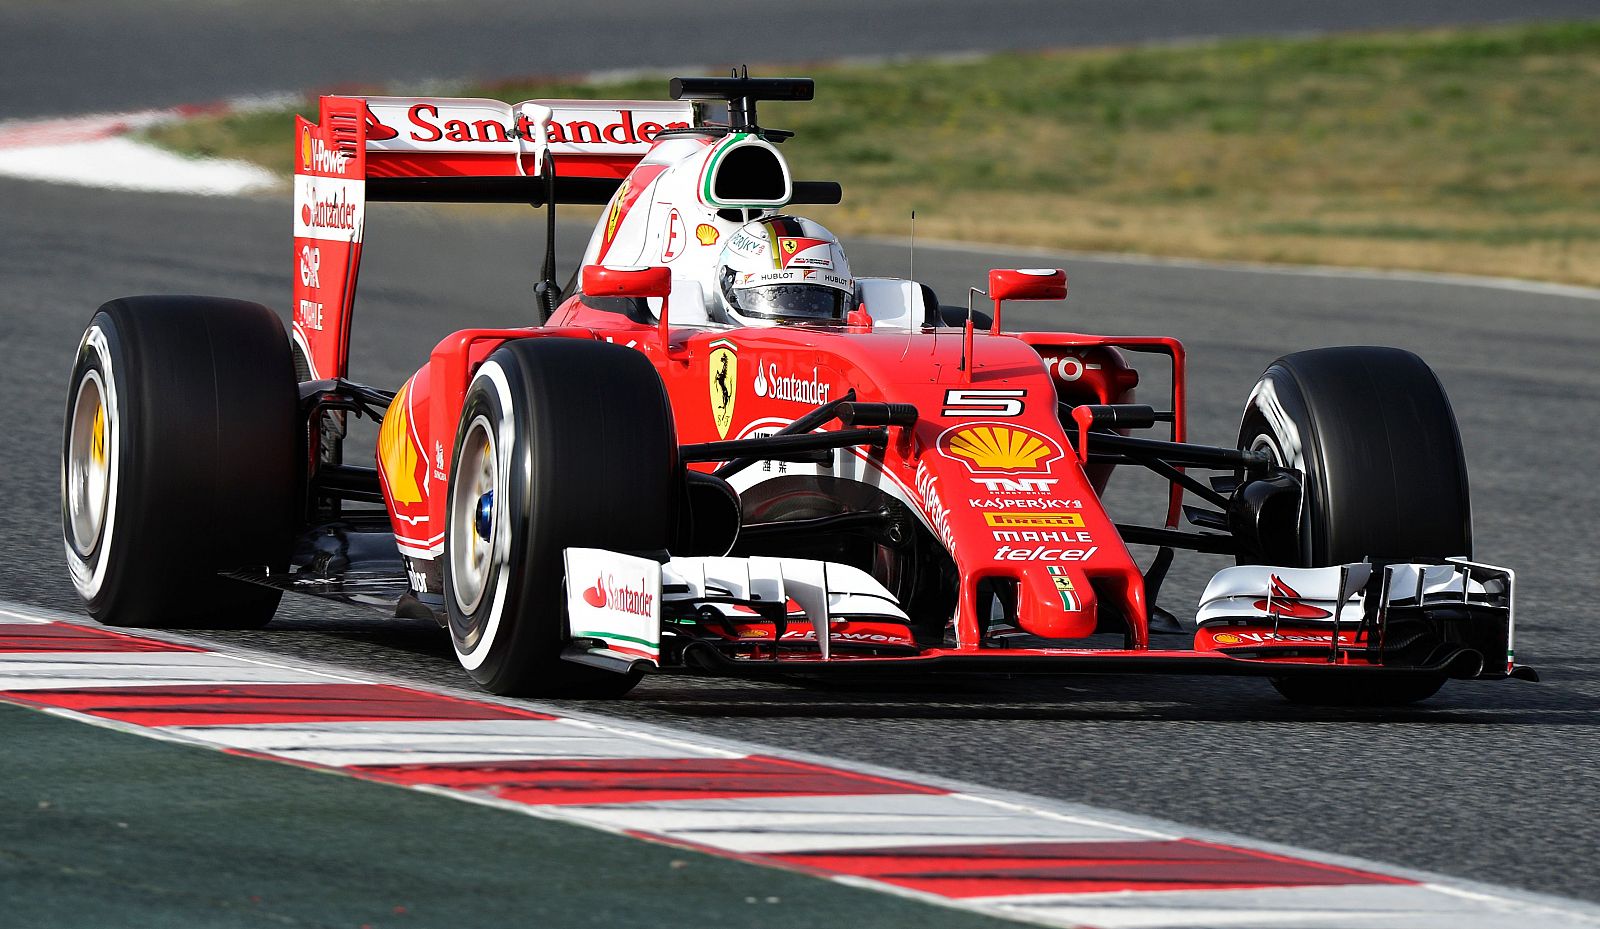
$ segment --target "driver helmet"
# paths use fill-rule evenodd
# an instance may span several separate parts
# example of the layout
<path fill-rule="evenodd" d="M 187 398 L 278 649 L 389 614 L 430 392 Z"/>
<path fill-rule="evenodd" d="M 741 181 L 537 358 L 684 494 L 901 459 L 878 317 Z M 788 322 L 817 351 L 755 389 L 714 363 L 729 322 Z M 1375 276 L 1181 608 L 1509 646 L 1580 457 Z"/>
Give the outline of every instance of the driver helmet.
<path fill-rule="evenodd" d="M 747 222 L 729 237 L 716 266 L 717 306 L 726 322 L 747 326 L 843 322 L 854 307 L 856 286 L 840 243 L 832 233 L 814 220 L 778 214 Z"/>

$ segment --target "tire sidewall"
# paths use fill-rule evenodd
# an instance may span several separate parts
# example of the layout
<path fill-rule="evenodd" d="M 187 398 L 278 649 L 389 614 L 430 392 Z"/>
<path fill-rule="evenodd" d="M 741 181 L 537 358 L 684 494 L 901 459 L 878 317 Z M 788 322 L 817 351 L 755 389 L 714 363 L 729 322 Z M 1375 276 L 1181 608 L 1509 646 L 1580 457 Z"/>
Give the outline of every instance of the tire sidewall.
<path fill-rule="evenodd" d="M 524 564 L 528 540 L 531 464 L 526 433 L 525 394 L 496 358 L 491 358 L 480 367 L 467 391 L 451 461 L 458 462 L 475 423 L 482 417 L 493 431 L 496 462 L 495 498 L 491 534 L 491 557 L 483 589 L 473 610 L 466 611 L 456 595 L 457 580 L 453 568 L 456 539 L 448 517 L 446 521 L 443 579 L 449 629 L 458 661 L 478 680 L 498 677 L 509 650 L 502 641 L 518 632 L 508 618 L 508 605 L 518 603 L 525 577 L 511 566 Z M 447 486 L 447 501 L 454 501 L 460 469 L 453 466 Z"/>
<path fill-rule="evenodd" d="M 1248 451 L 1268 451 L 1276 465 L 1298 472 L 1302 486 L 1298 531 L 1292 534 L 1300 541 L 1299 550 L 1291 553 L 1294 557 L 1285 567 L 1308 567 L 1316 564 L 1326 544 L 1319 531 L 1327 524 L 1321 480 L 1323 472 L 1319 435 L 1298 383 L 1284 367 L 1275 363 L 1261 376 L 1247 400 L 1240 427 L 1238 447 Z"/>
<path fill-rule="evenodd" d="M 138 458 L 131 447 L 139 429 L 138 410 L 126 408 L 123 402 L 129 395 L 124 365 L 119 362 L 125 357 L 122 337 L 109 313 L 97 312 L 80 343 L 71 374 L 61 455 L 61 496 L 64 548 L 70 577 L 92 616 L 100 616 L 120 584 L 125 562 L 126 532 L 118 534 L 119 513 L 126 505 L 123 485 L 138 478 L 127 473 L 129 466 Z M 66 527 L 71 517 L 69 496 L 71 431 L 75 408 L 86 379 L 98 379 L 106 415 L 106 453 L 110 456 L 103 523 L 97 538 L 88 553 L 79 553 Z"/>
<path fill-rule="evenodd" d="M 1239 448 L 1267 448 L 1280 464 L 1300 471 L 1303 486 L 1298 551 L 1265 551 L 1267 562 L 1308 568 L 1368 559 L 1413 560 L 1472 555 L 1472 536 L 1469 479 L 1453 410 L 1436 374 L 1415 354 L 1399 349 L 1371 346 L 1350 346 L 1293 353 L 1275 361 L 1256 384 L 1241 420 Z"/>
<path fill-rule="evenodd" d="M 287 336 L 277 315 L 259 304 L 221 298 L 167 295 L 127 297 L 104 304 L 91 319 L 74 361 L 68 389 L 60 469 L 64 548 L 70 577 L 92 616 L 110 626 L 247 628 L 270 620 L 282 591 L 220 574 L 234 568 L 284 572 L 289 560 L 300 490 L 296 430 L 298 410 Z M 71 529 L 74 410 L 86 379 L 100 381 L 108 422 L 106 446 L 110 459 L 105 519 L 98 543 L 85 553 L 74 549 Z"/>

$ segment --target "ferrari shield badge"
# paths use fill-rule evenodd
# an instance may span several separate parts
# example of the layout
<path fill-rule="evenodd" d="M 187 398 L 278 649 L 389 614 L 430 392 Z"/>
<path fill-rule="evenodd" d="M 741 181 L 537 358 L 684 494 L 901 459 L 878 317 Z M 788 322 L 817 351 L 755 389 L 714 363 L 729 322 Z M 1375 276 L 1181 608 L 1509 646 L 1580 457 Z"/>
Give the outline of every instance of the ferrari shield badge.
<path fill-rule="evenodd" d="M 725 439 L 731 426 L 737 393 L 737 376 L 738 366 L 736 348 L 733 343 L 726 340 L 717 340 L 711 344 L 709 372 L 709 386 L 712 416 L 720 437 Z"/>

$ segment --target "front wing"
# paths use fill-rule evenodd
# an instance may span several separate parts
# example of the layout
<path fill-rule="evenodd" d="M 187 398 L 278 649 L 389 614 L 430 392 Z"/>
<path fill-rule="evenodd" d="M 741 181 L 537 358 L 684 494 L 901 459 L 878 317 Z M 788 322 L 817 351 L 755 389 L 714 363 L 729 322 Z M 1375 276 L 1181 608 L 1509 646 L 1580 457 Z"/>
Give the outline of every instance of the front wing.
<path fill-rule="evenodd" d="M 564 658 L 622 672 L 642 669 L 730 674 L 833 674 L 892 669 L 1024 673 L 1172 673 L 1281 677 L 1364 676 L 1368 679 L 1441 675 L 1458 678 L 1538 678 L 1531 669 L 1513 664 L 1513 574 L 1508 569 L 1456 560 L 1439 565 L 1362 563 L 1318 569 L 1247 567 L 1225 569 L 1213 579 L 1202 602 L 1193 647 L 1180 649 L 1097 647 L 996 634 L 976 648 L 955 648 L 946 641 L 919 641 L 904 611 L 891 593 L 864 572 L 843 564 L 792 558 L 674 558 L 665 562 L 594 549 L 567 549 L 568 644 Z"/>

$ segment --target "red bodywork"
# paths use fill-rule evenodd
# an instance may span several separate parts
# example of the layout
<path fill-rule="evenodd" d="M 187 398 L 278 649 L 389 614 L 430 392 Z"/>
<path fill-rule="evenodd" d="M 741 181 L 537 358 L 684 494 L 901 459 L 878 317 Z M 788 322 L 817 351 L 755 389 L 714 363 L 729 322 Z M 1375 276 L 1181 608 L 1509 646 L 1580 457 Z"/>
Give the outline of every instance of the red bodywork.
<path fill-rule="evenodd" d="M 1087 464 L 1088 426 L 1075 422 L 1070 440 L 1060 412 L 1082 404 L 1129 403 L 1139 379 L 1126 353 L 1165 355 L 1171 367 L 1172 440 L 1185 441 L 1184 352 L 1177 340 L 1158 337 L 1110 337 L 1069 333 L 1002 333 L 1000 301 L 995 301 L 993 331 L 938 329 L 874 331 L 869 313 L 856 312 L 843 328 L 706 329 L 640 323 L 570 298 L 542 328 L 461 330 L 441 341 L 392 405 L 379 442 L 379 472 L 401 553 L 433 559 L 442 551 L 449 458 L 464 397 L 475 367 L 507 340 L 529 338 L 599 339 L 636 349 L 652 359 L 672 400 L 680 443 L 704 443 L 768 433 L 850 390 L 859 401 L 914 404 L 920 415 L 912 427 L 891 427 L 891 440 L 884 449 L 851 448 L 861 479 L 910 505 L 953 558 L 960 580 L 952 643 L 902 656 L 834 653 L 833 662 L 923 663 L 957 657 L 1067 661 L 1095 658 L 1132 667 L 1163 659 L 1190 671 L 1197 665 L 1259 665 L 1260 661 L 1225 658 L 1228 641 L 1203 632 L 1193 650 L 1150 650 L 1143 575 L 1099 501 L 1112 466 Z M 342 377 L 347 370 L 350 316 L 360 255 L 365 179 L 400 176 L 516 176 L 534 173 L 526 159 L 402 156 L 367 149 L 375 123 L 361 98 L 324 97 L 320 123 L 298 122 L 295 331 L 314 378 Z M 978 599 L 979 583 L 995 579 L 1017 583 L 1016 625 L 1027 634 L 1060 642 L 1105 630 L 1102 614 L 1121 619 L 1127 648 L 997 648 L 983 642 Z M 615 177 L 636 161 L 556 156 L 557 176 Z M 998 271 L 990 289 L 1031 296 L 1036 283 Z M 1181 491 L 1173 487 L 1165 524 L 1177 526 Z M 1337 662 L 1365 663 L 1360 650 L 1349 650 Z M 1260 658 L 1262 628 L 1249 643 Z"/>

